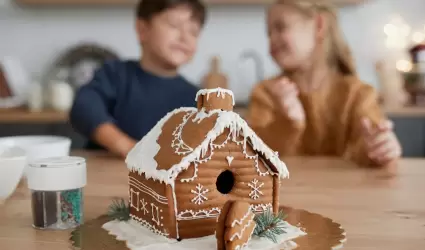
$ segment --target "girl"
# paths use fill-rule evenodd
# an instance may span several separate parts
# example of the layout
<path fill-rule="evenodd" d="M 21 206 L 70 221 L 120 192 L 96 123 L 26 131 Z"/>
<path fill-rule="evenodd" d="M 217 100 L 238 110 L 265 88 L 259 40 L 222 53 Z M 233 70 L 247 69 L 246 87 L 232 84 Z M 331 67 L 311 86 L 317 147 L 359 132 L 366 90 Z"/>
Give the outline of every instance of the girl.
<path fill-rule="evenodd" d="M 386 166 L 397 161 L 401 154 L 401 149 L 398 141 L 392 130 L 392 124 L 384 116 L 379 108 L 377 95 L 372 87 L 361 82 L 357 76 L 351 54 L 339 28 L 336 14 L 328 4 L 305 0 L 279 0 L 269 8 L 267 21 L 270 53 L 274 60 L 284 73 L 277 77 L 261 82 L 253 89 L 247 119 L 251 126 L 268 145 L 282 155 L 321 155 L 340 156 L 362 165 L 375 166 Z"/>

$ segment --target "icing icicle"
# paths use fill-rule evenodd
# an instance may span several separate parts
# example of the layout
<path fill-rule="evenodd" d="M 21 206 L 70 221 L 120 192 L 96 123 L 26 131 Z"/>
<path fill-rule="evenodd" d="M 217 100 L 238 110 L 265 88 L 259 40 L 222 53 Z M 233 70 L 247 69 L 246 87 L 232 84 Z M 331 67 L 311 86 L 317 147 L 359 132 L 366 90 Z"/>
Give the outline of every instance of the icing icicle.
<path fill-rule="evenodd" d="M 210 94 L 216 94 L 217 96 L 218 97 L 225 98 L 226 94 L 231 96 L 231 97 L 233 101 L 233 105 L 235 105 L 235 99 L 232 91 L 227 89 L 219 88 L 215 88 L 213 89 L 203 89 L 198 91 L 196 95 L 195 100 L 196 101 L 198 100 L 199 96 L 206 95 L 208 100 Z"/>

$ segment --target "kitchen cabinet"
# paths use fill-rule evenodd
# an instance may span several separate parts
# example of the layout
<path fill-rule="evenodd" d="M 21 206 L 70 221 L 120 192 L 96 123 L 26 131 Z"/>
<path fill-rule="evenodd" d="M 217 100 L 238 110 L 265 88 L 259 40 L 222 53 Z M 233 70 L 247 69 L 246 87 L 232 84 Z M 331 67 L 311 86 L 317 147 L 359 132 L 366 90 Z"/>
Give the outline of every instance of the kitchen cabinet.
<path fill-rule="evenodd" d="M 139 0 L 14 0 L 19 4 L 25 6 L 25 5 L 30 6 L 72 6 L 70 5 L 79 6 L 79 5 L 90 6 L 90 5 L 97 6 L 101 5 L 108 6 L 131 6 L 136 4 Z M 223 5 L 243 5 L 256 4 L 260 5 L 265 4 L 269 4 L 275 2 L 275 0 L 205 0 L 206 3 L 212 5 L 218 4 Z M 336 5 L 341 6 L 347 5 L 358 4 L 362 3 L 366 0 L 332 0 Z M 0 0 L 1 2 L 6 0 Z"/>
<path fill-rule="evenodd" d="M 425 117 L 393 117 L 389 117 L 394 123 L 394 131 L 398 138 L 403 149 L 403 157 L 425 157 Z"/>

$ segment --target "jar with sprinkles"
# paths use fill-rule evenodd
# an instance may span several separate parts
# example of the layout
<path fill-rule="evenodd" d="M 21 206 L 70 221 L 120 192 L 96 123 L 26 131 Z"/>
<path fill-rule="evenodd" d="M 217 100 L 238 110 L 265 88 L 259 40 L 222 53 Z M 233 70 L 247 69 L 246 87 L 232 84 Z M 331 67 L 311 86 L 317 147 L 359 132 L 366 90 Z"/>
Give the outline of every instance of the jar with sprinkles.
<path fill-rule="evenodd" d="M 84 158 L 67 156 L 65 157 L 45 158 L 30 163 L 28 169 L 28 187 L 31 192 L 31 201 L 33 221 L 33 227 L 40 229 L 68 229 L 77 227 L 83 223 L 83 189 L 86 184 L 86 163 Z"/>

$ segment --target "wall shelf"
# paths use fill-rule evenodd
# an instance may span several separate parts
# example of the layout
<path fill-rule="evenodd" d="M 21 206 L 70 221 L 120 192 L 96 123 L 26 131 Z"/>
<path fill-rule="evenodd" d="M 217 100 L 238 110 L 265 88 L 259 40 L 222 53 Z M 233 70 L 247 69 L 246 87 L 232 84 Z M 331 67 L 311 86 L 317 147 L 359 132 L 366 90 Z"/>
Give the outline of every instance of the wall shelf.
<path fill-rule="evenodd" d="M 18 5 L 25 6 L 39 7 L 70 6 L 90 6 L 121 7 L 132 6 L 137 4 L 138 0 L 14 0 Z M 205 0 L 206 3 L 210 5 L 258 5 L 269 4 L 274 2 L 274 0 Z M 366 0 L 331 0 L 338 6 L 342 6 L 360 4 Z"/>

